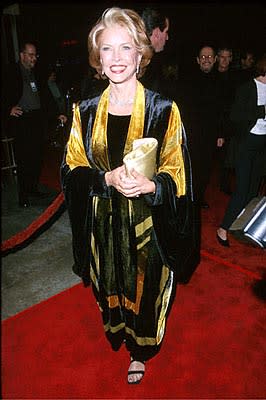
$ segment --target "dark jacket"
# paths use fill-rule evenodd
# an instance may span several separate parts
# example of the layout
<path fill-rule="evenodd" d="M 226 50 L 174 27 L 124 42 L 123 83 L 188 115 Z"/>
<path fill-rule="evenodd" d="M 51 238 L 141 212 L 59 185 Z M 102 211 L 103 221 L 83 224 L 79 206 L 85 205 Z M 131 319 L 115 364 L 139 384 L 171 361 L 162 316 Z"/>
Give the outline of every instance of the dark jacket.
<path fill-rule="evenodd" d="M 158 53 L 154 53 L 150 63 L 147 67 L 143 76 L 140 80 L 145 87 L 155 92 L 158 92 L 162 95 L 176 101 L 177 82 L 178 78 L 177 73 L 177 64 L 173 64 L 169 61 L 165 50 Z"/>
<path fill-rule="evenodd" d="M 11 120 L 10 115 L 11 108 L 17 105 L 23 93 L 23 82 L 21 70 L 19 63 L 7 65 L 2 72 L 2 132 L 8 136 L 13 136 L 9 129 L 12 129 L 12 124 L 9 124 L 10 120 Z M 37 70 L 34 70 L 35 77 L 40 94 L 41 106 L 42 108 L 42 93 L 41 95 L 43 89 L 41 84 L 41 80 Z"/>
<path fill-rule="evenodd" d="M 205 145 L 211 138 L 216 145 L 216 139 L 224 136 L 221 128 L 222 108 L 222 96 L 220 90 L 219 84 L 214 71 L 207 73 L 205 73 L 198 69 L 188 75 L 181 78 L 179 82 L 178 93 L 179 98 L 178 102 L 183 121 L 189 137 L 191 134 L 198 145 Z M 204 132 L 204 138 L 201 136 Z M 200 136 L 200 144 L 198 142 Z"/>
<path fill-rule="evenodd" d="M 248 133 L 252 128 L 255 124 L 258 118 L 265 118 L 265 109 L 264 105 L 257 106 L 258 97 L 257 94 L 257 89 L 255 81 L 253 79 L 241 85 L 237 88 L 235 98 L 231 110 L 230 117 L 235 126 L 238 135 L 242 136 Z"/>

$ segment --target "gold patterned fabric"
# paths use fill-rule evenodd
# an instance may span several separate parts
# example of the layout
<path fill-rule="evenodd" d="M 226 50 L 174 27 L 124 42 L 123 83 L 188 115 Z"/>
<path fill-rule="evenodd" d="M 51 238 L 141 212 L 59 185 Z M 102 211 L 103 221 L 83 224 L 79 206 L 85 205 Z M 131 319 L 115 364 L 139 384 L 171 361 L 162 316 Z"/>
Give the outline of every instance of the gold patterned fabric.
<path fill-rule="evenodd" d="M 132 355 L 139 360 L 146 360 L 154 356 L 159 350 L 165 331 L 166 319 L 174 297 L 175 281 L 173 272 L 163 262 L 153 225 L 151 208 L 160 205 L 163 197 L 160 192 L 163 189 L 158 186 L 154 196 L 141 196 L 137 199 L 129 199 L 123 196 L 114 189 L 106 186 L 103 174 L 111 169 L 108 142 L 108 132 L 110 128 L 108 118 L 109 87 L 97 98 L 90 99 L 74 106 L 73 123 L 61 171 L 62 175 L 62 182 L 71 223 L 73 237 L 74 271 L 86 281 L 90 280 L 103 320 L 106 335 L 113 349 L 117 350 L 124 343 Z M 154 138 L 157 142 L 155 169 L 155 176 L 163 172 L 175 183 L 177 197 L 185 193 L 185 174 L 181 150 L 181 122 L 177 105 L 153 92 L 147 90 L 138 82 L 137 91 L 132 114 L 130 120 L 124 147 L 121 152 L 121 166 L 124 157 L 132 151 L 134 140 L 145 138 Z"/>

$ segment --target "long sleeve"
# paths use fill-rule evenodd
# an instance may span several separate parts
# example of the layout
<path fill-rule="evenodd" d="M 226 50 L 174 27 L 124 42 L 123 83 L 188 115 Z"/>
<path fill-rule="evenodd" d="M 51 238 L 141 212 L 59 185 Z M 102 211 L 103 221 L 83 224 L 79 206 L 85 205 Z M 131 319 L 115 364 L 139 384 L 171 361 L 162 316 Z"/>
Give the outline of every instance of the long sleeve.
<path fill-rule="evenodd" d="M 77 192 L 76 195 L 79 195 L 79 187 L 87 188 L 86 196 L 92 196 L 96 195 L 106 197 L 110 197 L 111 192 L 111 188 L 107 187 L 104 176 L 106 172 L 91 167 L 90 165 L 85 151 L 81 126 L 81 120 L 79 107 L 77 104 L 74 109 L 72 126 L 61 169 L 61 176 L 64 194 L 67 202 L 69 201 L 73 187 L 76 187 Z M 71 183 L 75 180 L 75 184 Z M 77 184 L 80 180 L 80 185 Z"/>

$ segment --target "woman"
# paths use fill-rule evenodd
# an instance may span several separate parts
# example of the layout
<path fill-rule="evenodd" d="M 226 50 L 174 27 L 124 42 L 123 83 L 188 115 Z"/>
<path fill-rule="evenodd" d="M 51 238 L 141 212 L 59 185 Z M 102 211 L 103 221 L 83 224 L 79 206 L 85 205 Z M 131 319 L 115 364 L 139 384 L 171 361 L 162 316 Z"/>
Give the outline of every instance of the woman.
<path fill-rule="evenodd" d="M 238 141 L 239 141 L 236 154 L 235 169 L 236 186 L 228 205 L 222 222 L 216 233 L 218 242 L 225 247 L 229 247 L 228 234 L 228 230 L 241 211 L 250 201 L 250 200 L 258 195 L 259 186 L 263 175 L 265 175 L 266 120 L 265 116 L 266 112 L 266 57 L 265 55 L 257 61 L 255 69 L 255 78 L 246 82 L 237 89 L 235 98 L 231 112 L 231 119 L 235 124 Z"/>
<path fill-rule="evenodd" d="M 91 31 L 88 38 L 90 63 L 101 76 L 109 79 L 109 85 L 101 95 L 90 98 L 74 106 L 73 122 L 61 171 L 64 192 L 71 223 L 73 237 L 74 271 L 82 278 L 85 285 L 91 284 L 102 315 L 105 332 L 113 350 L 118 350 L 123 343 L 130 354 L 130 363 L 128 371 L 128 383 L 139 383 L 144 375 L 145 362 L 158 354 L 165 331 L 166 321 L 174 295 L 175 285 L 175 275 L 166 264 L 164 255 L 156 238 L 152 213 L 171 197 L 185 194 L 185 175 L 181 149 L 181 122 L 178 108 L 174 102 L 144 88 L 137 78 L 142 74 L 152 55 L 151 47 L 142 19 L 134 11 L 115 7 L 106 10 Z M 156 174 L 151 180 L 133 169 L 128 177 L 123 162 L 123 157 L 132 150 L 132 141 L 144 137 L 157 138 Z M 174 196 L 170 190 L 174 187 Z"/>

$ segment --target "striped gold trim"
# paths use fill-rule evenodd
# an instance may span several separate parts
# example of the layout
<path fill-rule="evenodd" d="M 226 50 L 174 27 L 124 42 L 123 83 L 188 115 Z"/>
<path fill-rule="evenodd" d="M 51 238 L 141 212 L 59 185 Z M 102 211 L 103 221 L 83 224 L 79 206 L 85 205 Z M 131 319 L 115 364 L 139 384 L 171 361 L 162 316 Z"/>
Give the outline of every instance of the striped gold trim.
<path fill-rule="evenodd" d="M 150 240 L 150 236 L 149 236 L 142 241 L 142 242 L 137 245 L 137 250 L 139 250 L 147 244 Z"/>
<path fill-rule="evenodd" d="M 162 300 L 163 292 L 166 286 L 167 282 L 169 278 L 169 268 L 164 265 L 163 264 L 162 271 L 160 282 L 160 289 L 158 297 L 155 304 L 156 315 L 156 319 L 158 315 L 158 309 L 161 304 L 162 304 Z"/>
<path fill-rule="evenodd" d="M 145 231 L 153 226 L 152 217 L 150 216 L 143 221 L 135 226 L 135 230 L 136 234 L 137 237 L 141 236 Z"/>
<path fill-rule="evenodd" d="M 126 298 L 124 300 L 126 310 L 127 309 L 131 310 L 137 315 L 139 314 L 141 298 L 142 298 L 144 281 L 144 274 L 138 274 L 137 279 L 136 301 L 135 303 Z"/>
<path fill-rule="evenodd" d="M 165 332 L 166 320 L 166 314 L 169 306 L 171 295 L 173 288 L 173 271 L 169 271 L 169 279 L 165 288 L 162 299 L 162 305 L 160 314 L 158 322 L 157 333 L 156 340 L 158 344 L 162 341 Z"/>
<path fill-rule="evenodd" d="M 141 299 L 143 293 L 144 275 L 145 274 L 138 274 L 137 279 L 136 298 L 136 302 L 133 302 L 128 299 L 124 296 L 122 298 L 123 304 L 125 308 L 132 311 L 137 315 L 139 314 L 140 305 Z M 120 304 L 119 299 L 117 295 L 107 296 L 107 299 L 109 308 L 115 308 L 120 306 Z"/>
<path fill-rule="evenodd" d="M 104 328 L 105 332 L 111 331 L 109 332 L 114 333 L 116 333 L 125 328 L 125 324 L 126 323 L 122 322 L 120 324 L 116 326 L 112 326 L 108 323 L 104 325 Z"/>
<path fill-rule="evenodd" d="M 123 322 L 116 326 L 111 326 L 109 323 L 104 325 L 104 329 L 106 333 L 107 332 L 109 331 L 114 334 L 118 332 L 123 329 L 125 329 L 126 333 L 132 336 L 138 345 L 144 346 L 149 345 L 151 345 L 152 346 L 157 344 L 156 338 L 150 337 L 141 337 L 137 336 L 135 332 L 131 329 L 125 326 L 125 322 L 124 324 Z"/>
<path fill-rule="evenodd" d="M 92 267 L 90 267 L 90 276 L 91 280 L 96 288 L 99 293 L 99 291 L 98 278 L 95 273 Z"/>
<path fill-rule="evenodd" d="M 130 334 L 135 340 L 138 345 L 143 345 L 141 346 L 150 345 L 156 345 L 158 344 L 156 339 L 152 337 L 141 337 L 137 336 L 135 332 L 131 329 L 127 327 L 125 328 L 126 332 L 126 333 Z"/>

